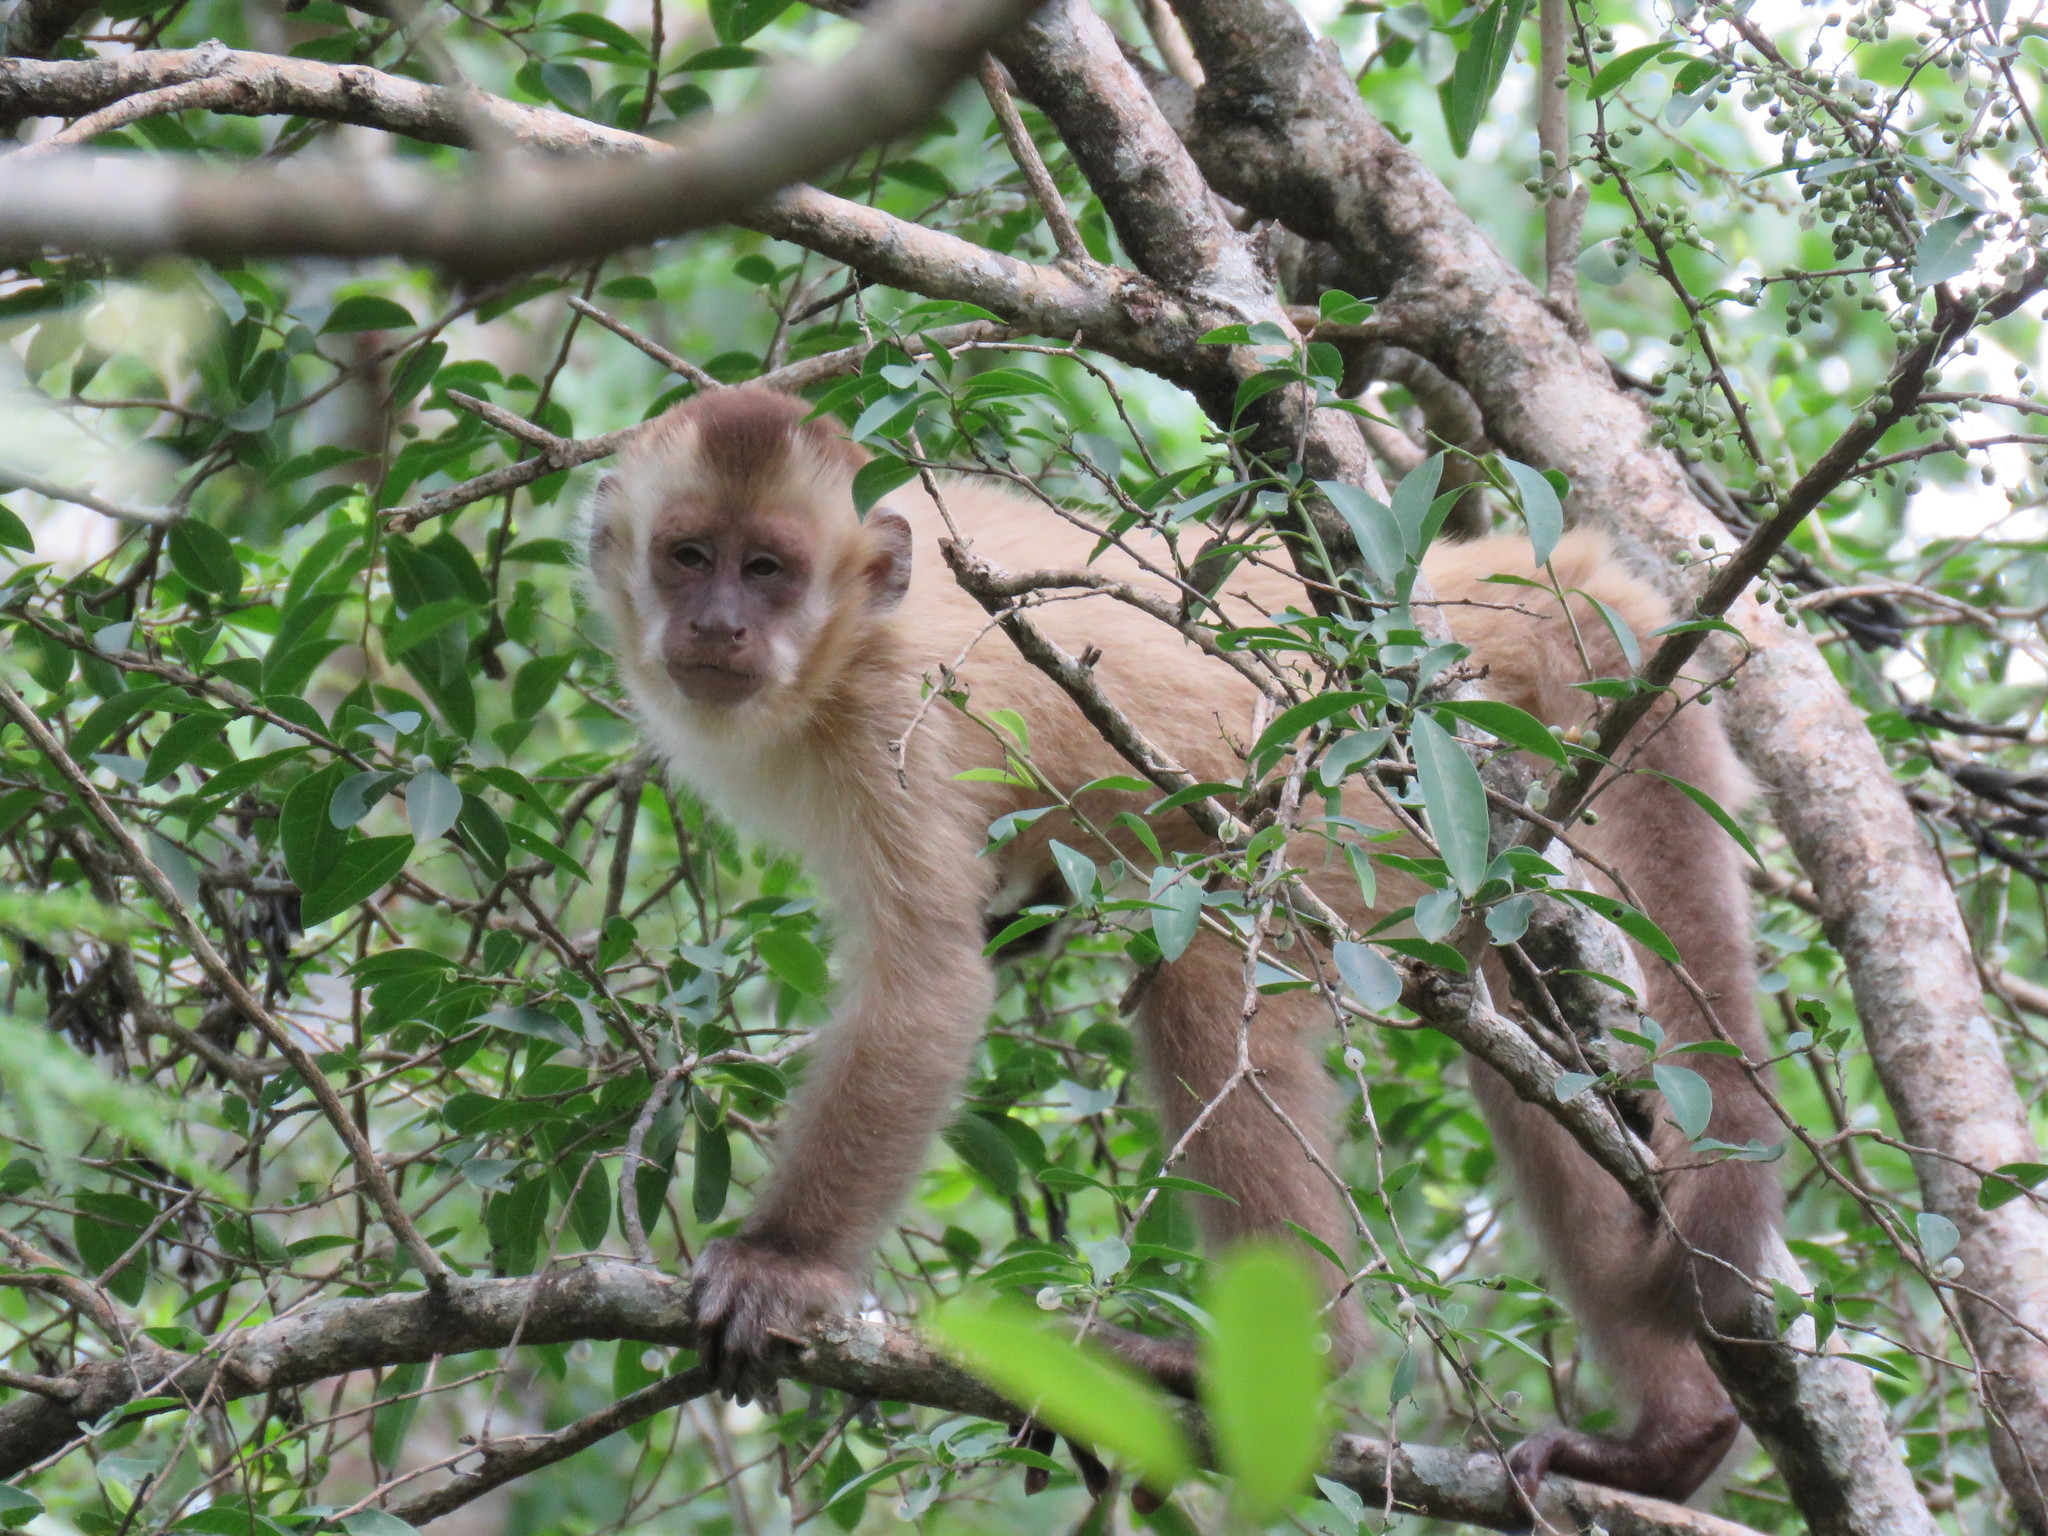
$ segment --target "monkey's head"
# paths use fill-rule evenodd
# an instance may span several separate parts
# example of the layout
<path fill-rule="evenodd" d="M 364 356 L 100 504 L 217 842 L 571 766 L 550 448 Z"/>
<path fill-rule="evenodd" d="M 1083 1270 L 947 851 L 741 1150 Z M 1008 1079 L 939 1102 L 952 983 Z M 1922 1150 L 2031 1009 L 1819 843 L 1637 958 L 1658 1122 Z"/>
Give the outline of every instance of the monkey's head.
<path fill-rule="evenodd" d="M 649 423 L 600 485 L 587 518 L 591 598 L 612 623 L 619 662 L 643 707 L 680 698 L 700 724 L 706 711 L 729 719 L 786 701 L 790 690 L 818 684 L 824 662 L 857 649 L 860 631 L 897 606 L 909 583 L 911 536 L 907 522 L 883 509 L 860 521 L 852 500 L 852 477 L 867 455 L 827 421 L 809 419 L 805 402 L 764 389 L 733 388 L 702 394 Z"/>

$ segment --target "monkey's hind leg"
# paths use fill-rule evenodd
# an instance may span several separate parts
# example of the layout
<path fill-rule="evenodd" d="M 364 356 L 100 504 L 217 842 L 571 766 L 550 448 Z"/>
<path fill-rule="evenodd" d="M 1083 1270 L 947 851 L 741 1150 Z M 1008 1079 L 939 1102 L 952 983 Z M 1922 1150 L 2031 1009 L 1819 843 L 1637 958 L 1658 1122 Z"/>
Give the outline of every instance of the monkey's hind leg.
<path fill-rule="evenodd" d="M 1256 1233 L 1291 1239 L 1290 1221 L 1313 1234 L 1341 1255 L 1351 1247 L 1346 1209 L 1329 1175 L 1335 1095 L 1320 1058 L 1321 1023 L 1313 995 L 1300 993 L 1263 997 L 1250 1027 L 1248 1056 L 1258 1085 L 1237 1076 L 1245 985 L 1242 955 L 1222 938 L 1204 932 L 1178 961 L 1160 966 L 1143 986 L 1136 1011 L 1141 1050 L 1169 1149 L 1199 1120 L 1181 1169 L 1230 1198 L 1194 1197 L 1207 1242 L 1213 1247 Z M 1188 1341 L 1140 1340 L 1134 1335 L 1116 1342 L 1134 1361 L 1174 1387 L 1192 1384 L 1193 1352 Z M 1356 1304 L 1346 1297 L 1324 1318 L 1340 1368 L 1356 1354 L 1360 1331 Z M 1307 1255 L 1326 1294 L 1334 1293 L 1345 1280 L 1326 1260 Z M 1304 1139 L 1324 1166 L 1311 1160 Z"/>
<path fill-rule="evenodd" d="M 1696 1270 L 1546 1113 L 1522 1102 L 1498 1075 L 1475 1060 L 1471 1065 L 1475 1094 L 1494 1132 L 1501 1159 L 1512 1171 L 1519 1201 L 1588 1345 L 1635 1414 L 1631 1427 L 1613 1435 L 1553 1426 L 1513 1447 L 1508 1464 L 1531 1497 L 1547 1471 L 1682 1503 L 1692 1495 L 1727 1454 L 1740 1430 L 1740 1418 L 1694 1340 L 1703 1298 L 1714 1311 L 1719 1270 Z M 1675 1214 L 1699 1238 L 1704 1220 L 1689 1221 L 1682 1199 Z"/>

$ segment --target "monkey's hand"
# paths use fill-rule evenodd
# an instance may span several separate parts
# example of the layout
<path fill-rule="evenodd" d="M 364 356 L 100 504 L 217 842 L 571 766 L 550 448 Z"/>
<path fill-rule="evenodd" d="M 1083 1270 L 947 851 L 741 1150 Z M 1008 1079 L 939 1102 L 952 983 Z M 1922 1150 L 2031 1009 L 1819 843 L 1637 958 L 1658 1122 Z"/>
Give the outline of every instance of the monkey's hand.
<path fill-rule="evenodd" d="M 688 1295 L 700 1359 L 720 1389 L 740 1402 L 765 1401 L 792 1360 L 807 1325 L 818 1316 L 849 1311 L 858 1298 L 858 1281 L 827 1260 L 788 1254 L 735 1239 L 717 1239 L 706 1245 L 695 1264 Z"/>

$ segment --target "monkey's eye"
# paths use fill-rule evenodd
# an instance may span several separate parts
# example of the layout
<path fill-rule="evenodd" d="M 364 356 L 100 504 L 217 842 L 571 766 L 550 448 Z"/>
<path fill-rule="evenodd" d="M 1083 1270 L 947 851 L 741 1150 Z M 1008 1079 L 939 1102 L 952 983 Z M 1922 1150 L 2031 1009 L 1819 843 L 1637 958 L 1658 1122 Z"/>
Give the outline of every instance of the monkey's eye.
<path fill-rule="evenodd" d="M 765 554 L 757 554 L 747 560 L 743 568 L 744 575 L 759 579 L 766 579 L 779 574 L 783 568 L 782 562 L 774 556 Z"/>
<path fill-rule="evenodd" d="M 690 570 L 702 570 L 709 569 L 713 563 L 711 556 L 701 545 L 687 543 L 676 546 L 671 552 L 671 558 L 680 567 Z"/>

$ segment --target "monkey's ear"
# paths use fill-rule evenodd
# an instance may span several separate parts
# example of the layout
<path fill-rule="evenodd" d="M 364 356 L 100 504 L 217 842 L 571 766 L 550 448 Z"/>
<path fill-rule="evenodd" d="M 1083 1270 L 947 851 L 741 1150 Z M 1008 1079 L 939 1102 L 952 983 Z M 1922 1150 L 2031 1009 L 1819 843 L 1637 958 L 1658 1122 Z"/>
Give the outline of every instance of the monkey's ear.
<path fill-rule="evenodd" d="M 913 537 L 910 525 L 900 514 L 885 508 L 876 508 L 868 515 L 864 527 L 872 551 L 863 571 L 869 587 L 869 607 L 885 612 L 895 608 L 907 593 L 911 578 Z"/>

